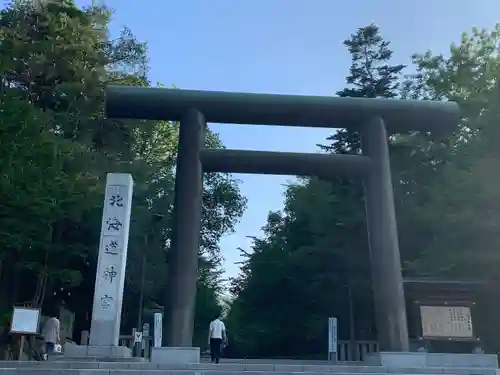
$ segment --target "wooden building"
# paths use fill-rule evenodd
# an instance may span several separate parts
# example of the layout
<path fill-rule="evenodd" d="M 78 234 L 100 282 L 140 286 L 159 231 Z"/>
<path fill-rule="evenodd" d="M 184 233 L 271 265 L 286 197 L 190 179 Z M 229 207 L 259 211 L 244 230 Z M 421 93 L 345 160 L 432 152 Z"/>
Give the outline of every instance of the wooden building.
<path fill-rule="evenodd" d="M 497 282 L 475 281 L 443 280 L 427 278 L 408 278 L 404 280 L 409 334 L 412 344 L 412 350 L 426 350 L 430 352 L 444 352 L 467 353 L 486 351 L 487 352 L 497 352 L 497 348 L 500 347 L 500 330 L 496 327 L 500 311 L 498 300 L 499 295 Z"/>

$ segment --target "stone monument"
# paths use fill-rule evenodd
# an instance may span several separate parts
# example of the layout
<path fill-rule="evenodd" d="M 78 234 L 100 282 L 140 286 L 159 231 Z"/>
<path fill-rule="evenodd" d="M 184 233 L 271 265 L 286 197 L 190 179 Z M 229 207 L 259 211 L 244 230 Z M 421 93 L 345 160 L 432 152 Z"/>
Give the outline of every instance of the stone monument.
<path fill-rule="evenodd" d="M 70 345 L 65 347 L 65 355 L 71 357 L 131 357 L 131 349 L 118 346 L 119 341 L 123 292 L 124 288 L 131 211 L 133 188 L 133 182 L 131 174 L 111 173 L 107 175 L 99 250 L 93 305 L 89 345 L 85 346 Z"/>

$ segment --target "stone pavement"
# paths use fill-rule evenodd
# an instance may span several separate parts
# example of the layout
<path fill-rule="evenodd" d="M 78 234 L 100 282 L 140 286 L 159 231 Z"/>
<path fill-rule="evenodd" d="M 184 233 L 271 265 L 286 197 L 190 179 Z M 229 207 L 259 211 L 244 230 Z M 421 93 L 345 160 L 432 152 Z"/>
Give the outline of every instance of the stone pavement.
<path fill-rule="evenodd" d="M 401 375 L 405 374 L 440 375 L 447 374 L 452 375 L 497 375 L 497 369 L 489 368 L 467 368 L 439 367 L 391 369 L 381 366 L 368 366 L 360 364 L 353 365 L 309 364 L 314 361 L 303 361 L 308 364 L 297 361 L 284 360 L 279 363 L 261 363 L 257 360 L 245 361 L 240 359 L 239 363 L 233 360 L 232 363 L 223 363 L 216 365 L 205 363 L 182 365 L 175 366 L 171 365 L 159 365 L 146 362 L 130 361 L 110 362 L 88 361 L 62 361 L 34 362 L 0 361 L 0 375 L 156 375 L 282 375 L 316 375 L 320 374 L 347 375 L 369 374 L 367 375 L 386 374 Z"/>

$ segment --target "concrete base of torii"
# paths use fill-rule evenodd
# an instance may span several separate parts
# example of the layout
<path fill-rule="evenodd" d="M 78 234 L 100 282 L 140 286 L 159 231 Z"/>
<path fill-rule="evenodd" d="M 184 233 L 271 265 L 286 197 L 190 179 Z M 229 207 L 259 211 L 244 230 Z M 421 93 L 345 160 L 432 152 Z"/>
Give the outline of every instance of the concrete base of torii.
<path fill-rule="evenodd" d="M 74 359 L 127 359 L 132 358 L 132 350 L 125 346 L 107 346 L 85 345 L 78 345 L 71 343 L 66 343 L 64 346 L 64 357 Z"/>
<path fill-rule="evenodd" d="M 415 352 L 379 352 L 367 354 L 364 363 L 368 365 L 383 366 L 388 369 L 423 368 L 445 368 L 450 367 L 457 368 L 494 369 L 498 369 L 498 358 L 496 354 L 439 353 Z"/>
<path fill-rule="evenodd" d="M 154 346 L 151 350 L 151 363 L 162 365 L 180 365 L 195 364 L 200 363 L 200 348 L 196 347 L 160 347 L 156 348 Z"/>

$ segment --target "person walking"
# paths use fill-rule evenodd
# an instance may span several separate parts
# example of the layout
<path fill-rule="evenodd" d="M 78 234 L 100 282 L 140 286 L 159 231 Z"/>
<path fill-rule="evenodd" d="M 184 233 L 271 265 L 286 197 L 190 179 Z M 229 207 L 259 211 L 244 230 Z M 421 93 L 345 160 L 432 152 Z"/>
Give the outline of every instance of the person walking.
<path fill-rule="evenodd" d="M 53 314 L 46 322 L 43 328 L 42 333 L 43 338 L 45 343 L 45 354 L 48 356 L 54 353 L 55 345 L 60 342 L 60 322 L 58 318 L 57 319 L 57 314 Z"/>
<path fill-rule="evenodd" d="M 226 338 L 226 328 L 224 324 L 219 316 L 213 320 L 210 324 L 209 329 L 209 340 L 211 359 L 212 363 L 219 363 L 221 357 L 222 351 L 222 347 L 225 342 Z"/>

